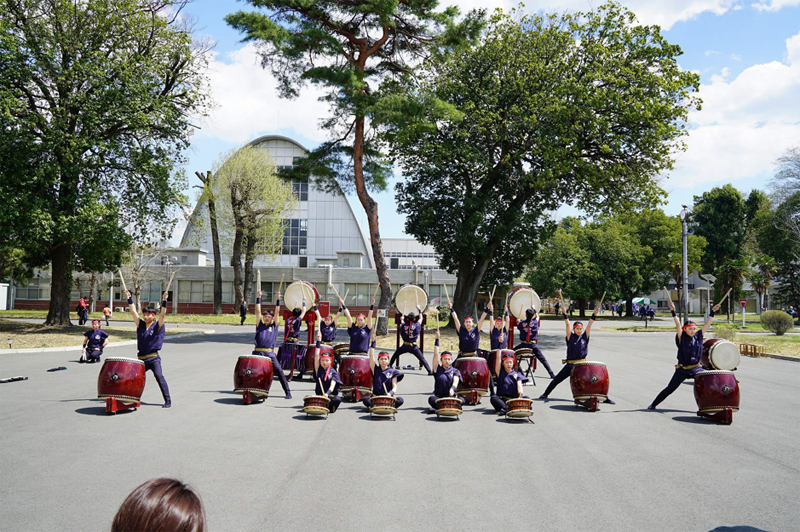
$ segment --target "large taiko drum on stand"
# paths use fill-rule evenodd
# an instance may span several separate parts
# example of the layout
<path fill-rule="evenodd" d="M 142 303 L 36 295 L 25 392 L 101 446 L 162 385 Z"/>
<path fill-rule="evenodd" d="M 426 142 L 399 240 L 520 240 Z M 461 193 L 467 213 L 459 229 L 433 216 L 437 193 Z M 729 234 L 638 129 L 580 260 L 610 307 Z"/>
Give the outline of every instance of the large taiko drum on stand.
<path fill-rule="evenodd" d="M 428 306 L 428 294 L 422 287 L 412 284 L 407 284 L 400 287 L 393 299 L 393 306 L 404 316 L 412 313 L 417 314 L 417 304 L 420 308 L 423 314 Z"/>
<path fill-rule="evenodd" d="M 478 404 L 482 396 L 488 393 L 490 378 L 490 374 L 488 365 L 485 359 L 480 357 L 459 357 L 454 361 L 454 366 L 462 374 L 457 389 L 457 394 L 463 397 L 468 404 Z"/>
<path fill-rule="evenodd" d="M 106 357 L 99 373 L 97 384 L 98 398 L 106 400 L 106 411 L 112 413 L 140 406 L 141 397 L 145 384 L 145 363 L 137 359 L 118 357 Z"/>
<path fill-rule="evenodd" d="M 238 358 L 233 377 L 234 383 L 234 392 L 243 394 L 243 403 L 248 404 L 257 400 L 263 400 L 267 398 L 272 384 L 274 371 L 272 361 L 269 357 L 257 355 L 243 355 Z"/>
<path fill-rule="evenodd" d="M 570 382 L 574 400 L 576 404 L 586 406 L 593 411 L 597 409 L 597 402 L 604 401 L 608 398 L 609 382 L 609 375 L 605 364 L 600 362 L 586 361 L 580 361 L 573 364 L 573 368 L 570 377 Z"/>
<path fill-rule="evenodd" d="M 368 396 L 372 395 L 372 388 L 373 382 L 369 364 L 369 360 L 368 356 L 360 355 L 343 355 L 338 373 L 343 383 L 341 390 L 343 398 L 353 402 L 359 400 L 361 396 Z"/>
<path fill-rule="evenodd" d="M 700 362 L 703 368 L 711 370 L 722 370 L 731 371 L 736 369 L 740 361 L 740 352 L 738 347 L 733 343 L 723 339 L 714 338 L 704 341 L 703 346 L 703 351 Z"/>
<path fill-rule="evenodd" d="M 314 345 L 309 345 L 306 349 L 304 357 L 304 367 L 303 374 L 313 374 L 315 365 L 315 355 L 319 354 L 320 356 L 324 353 L 329 354 L 333 359 L 334 353 L 334 348 L 328 345 L 322 345 L 318 348 Z"/>
<path fill-rule="evenodd" d="M 309 308 L 319 303 L 319 293 L 314 285 L 305 281 L 295 281 L 287 287 L 283 295 L 284 305 L 290 310 L 297 308 L 302 308 L 302 301 L 306 300 L 306 307 Z"/>
<path fill-rule="evenodd" d="M 541 304 L 540 298 L 537 293 L 529 287 L 523 286 L 517 286 L 508 293 L 507 303 L 509 310 L 513 316 L 520 320 L 526 319 L 526 309 L 533 308 L 538 314 Z"/>
<path fill-rule="evenodd" d="M 498 350 L 494 350 L 489 353 L 488 360 L 488 366 L 490 370 L 492 377 L 496 378 L 499 376 L 495 374 L 494 369 L 496 365 L 498 356 L 500 357 L 501 366 L 502 368 L 502 357 L 510 355 L 515 357 L 514 364 L 514 370 L 519 370 L 519 362 L 515 354 L 514 350 L 508 349 L 502 349 Z"/>
<path fill-rule="evenodd" d="M 732 414 L 739 411 L 740 397 L 740 392 L 737 380 L 732 371 L 718 370 L 697 372 L 694 379 L 694 393 L 698 408 L 697 415 L 721 421 L 727 424 L 732 423 Z"/>

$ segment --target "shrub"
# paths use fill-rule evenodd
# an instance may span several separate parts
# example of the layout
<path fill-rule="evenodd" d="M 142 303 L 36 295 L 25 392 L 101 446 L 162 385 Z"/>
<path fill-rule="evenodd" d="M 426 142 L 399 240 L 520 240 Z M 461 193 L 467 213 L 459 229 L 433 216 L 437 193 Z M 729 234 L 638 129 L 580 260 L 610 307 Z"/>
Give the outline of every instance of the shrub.
<path fill-rule="evenodd" d="M 718 338 L 733 341 L 736 335 L 736 329 L 731 325 L 722 323 L 718 323 L 713 325 L 713 329 L 715 337 Z"/>
<path fill-rule="evenodd" d="M 765 311 L 761 315 L 761 323 L 764 328 L 778 335 L 782 335 L 793 327 L 793 318 L 787 313 L 779 310 Z"/>

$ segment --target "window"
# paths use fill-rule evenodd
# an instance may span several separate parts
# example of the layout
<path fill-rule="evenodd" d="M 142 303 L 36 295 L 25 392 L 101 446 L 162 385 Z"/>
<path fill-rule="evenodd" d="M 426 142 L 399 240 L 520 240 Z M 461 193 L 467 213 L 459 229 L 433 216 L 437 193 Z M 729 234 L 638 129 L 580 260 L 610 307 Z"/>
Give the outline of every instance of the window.
<path fill-rule="evenodd" d="M 399 259 L 397 258 L 391 258 L 390 261 L 390 269 L 397 270 L 399 267 Z"/>
<path fill-rule="evenodd" d="M 308 257 L 304 256 L 300 256 L 299 259 L 299 267 L 303 268 L 307 268 L 308 266 Z M 305 253 L 301 253 L 301 255 L 303 254 Z"/>
<path fill-rule="evenodd" d="M 188 257 L 185 255 L 181 255 L 180 260 L 180 264 L 182 265 L 186 265 L 187 263 Z"/>
<path fill-rule="evenodd" d="M 291 183 L 292 187 L 293 195 L 300 201 L 308 201 L 308 179 L 292 179 Z"/>
<path fill-rule="evenodd" d="M 26 286 L 16 281 L 16 299 L 45 299 L 49 298 L 49 287 L 43 283 L 40 285 L 40 278 L 33 278 L 28 281 Z"/>
<path fill-rule="evenodd" d="M 350 265 L 350 259 L 348 258 L 343 258 L 342 262 L 344 267 L 349 267 Z"/>
<path fill-rule="evenodd" d="M 284 233 L 281 253 L 284 255 L 307 255 L 308 233 L 308 220 L 289 219 L 284 221 Z"/>

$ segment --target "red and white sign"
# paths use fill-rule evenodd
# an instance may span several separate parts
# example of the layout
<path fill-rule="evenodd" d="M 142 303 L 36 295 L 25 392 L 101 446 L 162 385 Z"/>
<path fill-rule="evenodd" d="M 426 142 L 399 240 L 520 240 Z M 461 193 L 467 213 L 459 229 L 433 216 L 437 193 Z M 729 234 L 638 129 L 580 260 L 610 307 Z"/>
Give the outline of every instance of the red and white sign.
<path fill-rule="evenodd" d="M 745 307 L 747 302 L 747 299 L 739 299 L 739 303 L 740 303 L 742 307 Z"/>

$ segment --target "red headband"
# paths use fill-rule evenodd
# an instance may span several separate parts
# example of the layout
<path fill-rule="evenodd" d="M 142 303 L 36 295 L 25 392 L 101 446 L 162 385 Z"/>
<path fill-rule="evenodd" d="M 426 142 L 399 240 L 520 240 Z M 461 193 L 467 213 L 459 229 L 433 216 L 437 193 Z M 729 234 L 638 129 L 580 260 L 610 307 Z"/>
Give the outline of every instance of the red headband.
<path fill-rule="evenodd" d="M 384 357 L 389 358 L 389 356 L 388 352 L 381 352 L 378 354 L 378 358 Z"/>
<path fill-rule="evenodd" d="M 504 354 L 502 357 L 502 359 L 503 361 L 507 359 L 515 359 L 515 355 L 511 354 Z"/>
<path fill-rule="evenodd" d="M 358 318 L 362 318 L 366 319 L 366 316 L 363 314 L 359 314 L 355 317 Z"/>
<path fill-rule="evenodd" d="M 682 329 L 685 330 L 690 327 L 697 327 L 697 324 L 693 323 L 691 323 L 683 325 Z"/>
<path fill-rule="evenodd" d="M 101 323 L 100 320 L 92 320 L 91 322 L 92 324 L 96 323 L 99 324 Z"/>
<path fill-rule="evenodd" d="M 323 352 L 325 353 L 320 354 L 320 358 L 326 358 L 333 359 L 333 356 L 329 353 L 327 352 Z"/>
<path fill-rule="evenodd" d="M 466 317 L 465 319 L 464 317 L 464 322 L 469 321 L 473 321 L 475 320 L 471 317 Z"/>
<path fill-rule="evenodd" d="M 445 352 L 440 355 L 440 358 L 448 357 L 452 358 L 453 354 L 449 352 Z"/>

